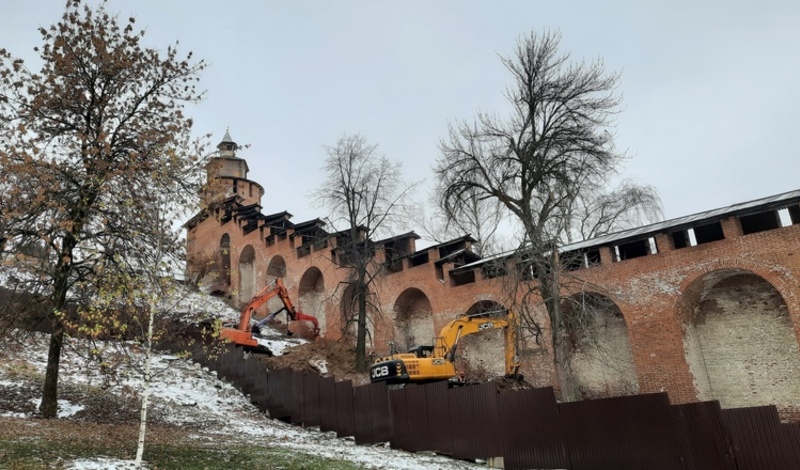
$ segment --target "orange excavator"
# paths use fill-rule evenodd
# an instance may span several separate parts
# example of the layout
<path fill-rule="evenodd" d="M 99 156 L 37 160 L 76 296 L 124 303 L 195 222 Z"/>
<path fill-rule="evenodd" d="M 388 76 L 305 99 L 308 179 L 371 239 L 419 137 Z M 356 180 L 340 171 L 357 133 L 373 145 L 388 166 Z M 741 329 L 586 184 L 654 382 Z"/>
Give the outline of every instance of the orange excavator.
<path fill-rule="evenodd" d="M 289 320 L 308 321 L 314 325 L 313 332 L 314 340 L 319 334 L 319 327 L 317 319 L 311 315 L 307 315 L 295 309 L 288 295 L 288 291 L 281 279 L 279 277 L 265 287 L 248 302 L 243 309 L 237 326 L 223 327 L 220 331 L 220 338 L 229 340 L 235 344 L 251 351 L 259 351 L 263 350 L 258 341 L 252 334 L 259 334 L 261 327 L 280 313 L 285 311 Z M 255 325 L 250 325 L 254 311 L 276 296 L 280 297 L 284 307 L 269 315 Z M 287 334 L 291 335 L 290 330 Z"/>

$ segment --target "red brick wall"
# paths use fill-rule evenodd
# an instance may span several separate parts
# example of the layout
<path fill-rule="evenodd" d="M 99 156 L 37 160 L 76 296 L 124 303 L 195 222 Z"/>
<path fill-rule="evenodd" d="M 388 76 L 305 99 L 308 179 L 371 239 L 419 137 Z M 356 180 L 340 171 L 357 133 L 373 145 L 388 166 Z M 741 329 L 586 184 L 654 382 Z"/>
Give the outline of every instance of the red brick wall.
<path fill-rule="evenodd" d="M 601 265 L 570 272 L 571 276 L 580 280 L 583 289 L 603 295 L 612 300 L 625 322 L 617 327 L 625 328 L 640 393 L 668 391 L 674 403 L 697 401 L 699 383 L 690 366 L 694 352 L 685 345 L 685 332 L 691 330 L 692 312 L 699 307 L 703 295 L 711 295 L 716 272 L 746 272 L 764 280 L 762 289 L 775 289 L 774 304 L 785 310 L 785 325 L 794 341 L 786 344 L 784 354 L 791 360 L 800 361 L 797 342 L 800 337 L 800 308 L 797 297 L 800 273 L 800 226 L 790 226 L 743 236 L 737 219 L 732 217 L 721 221 L 725 239 L 675 250 L 669 234 L 655 235 L 659 253 L 617 262 L 610 247 L 601 247 Z M 239 256 L 248 244 L 255 249 L 255 281 L 260 288 L 268 281 L 267 266 L 276 257 L 282 257 L 286 267 L 284 281 L 303 311 L 319 317 L 325 337 L 338 338 L 341 334 L 341 283 L 348 272 L 331 263 L 330 246 L 299 258 L 289 236 L 268 247 L 259 229 L 245 235 L 236 218 L 223 224 L 212 216 L 188 228 L 188 248 L 190 257 L 205 253 L 212 258 L 216 256 L 222 235 L 227 232 L 231 239 L 231 282 L 234 298 L 239 289 Z M 505 278 L 483 279 L 479 269 L 474 283 L 452 285 L 448 272 L 452 265 L 444 264 L 444 281 L 438 278 L 435 264 L 438 254 L 432 249 L 428 263 L 412 267 L 406 258 L 401 272 L 383 274 L 373 286 L 380 308 L 381 316 L 376 325 L 373 346 L 379 353 L 387 353 L 386 341 L 396 340 L 396 302 L 408 288 L 419 289 L 430 304 L 430 338 L 457 314 L 465 312 L 476 303 L 489 299 L 508 306 L 504 289 Z M 539 313 L 546 334 L 541 344 L 528 343 L 522 355 L 525 362 L 522 372 L 536 385 L 555 384 L 546 314 Z M 317 294 L 305 304 L 298 288 L 302 276 L 312 268 L 318 269 L 323 279 L 324 295 Z M 794 399 L 783 398 L 782 409 L 800 409 L 799 390 Z M 774 397 L 756 390 L 754 403 L 766 404 Z M 413 336 L 425 336 L 417 322 Z M 485 354 L 495 355 L 499 345 Z"/>

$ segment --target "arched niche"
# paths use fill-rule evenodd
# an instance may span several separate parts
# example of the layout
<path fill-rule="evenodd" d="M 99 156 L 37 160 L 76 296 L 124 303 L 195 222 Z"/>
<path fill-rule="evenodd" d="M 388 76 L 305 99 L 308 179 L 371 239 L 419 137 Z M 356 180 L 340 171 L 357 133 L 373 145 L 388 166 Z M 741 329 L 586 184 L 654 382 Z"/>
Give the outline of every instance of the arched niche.
<path fill-rule="evenodd" d="M 700 400 L 719 400 L 723 408 L 774 404 L 780 409 L 797 409 L 800 405 L 800 350 L 785 300 L 771 284 L 759 275 L 745 269 L 734 268 L 714 270 L 699 277 L 685 289 L 679 302 L 678 313 L 683 323 L 685 352 Z"/>
<path fill-rule="evenodd" d="M 242 251 L 239 258 L 239 265 L 238 269 L 239 277 L 239 285 L 238 290 L 240 303 L 243 305 L 250 301 L 256 293 L 256 279 L 255 250 L 251 245 L 246 245 Z"/>
<path fill-rule="evenodd" d="M 220 268 L 219 277 L 224 289 L 225 288 L 230 288 L 231 284 L 231 254 L 230 250 L 231 244 L 230 239 L 230 235 L 226 233 L 221 236 L 219 247 Z"/>
<path fill-rule="evenodd" d="M 490 378 L 505 375 L 505 339 L 503 329 L 492 329 L 461 338 L 459 344 L 456 365 L 457 372 L 463 372 L 468 380 L 482 381 Z M 467 315 L 480 315 L 489 318 L 500 318 L 506 316 L 506 308 L 498 302 L 490 300 L 483 300 L 473 304 L 466 312 Z"/>
<path fill-rule="evenodd" d="M 275 255 L 268 261 L 265 286 L 272 284 L 279 278 L 285 281 L 286 271 L 286 263 L 283 257 L 279 255 Z M 268 314 L 276 311 L 283 307 L 282 301 L 276 296 L 271 299 L 267 304 L 264 314 Z M 280 321 L 285 321 L 285 316 L 281 315 L 275 320 Z M 298 299 L 293 299 L 291 300 L 295 301 Z"/>
<path fill-rule="evenodd" d="M 267 283 L 273 282 L 276 278 L 284 278 L 286 274 L 286 263 L 283 257 L 279 255 L 277 255 L 270 258 L 267 268 Z"/>
<path fill-rule="evenodd" d="M 355 284 L 347 284 L 342 293 L 340 303 L 340 316 L 342 328 L 342 336 L 353 344 L 356 344 L 357 336 L 357 318 L 359 306 L 359 297 L 356 291 Z M 374 349 L 373 339 L 374 337 L 374 325 L 373 318 L 377 315 L 376 302 L 374 294 L 368 290 L 365 295 L 366 305 L 366 345 L 368 350 Z"/>
<path fill-rule="evenodd" d="M 431 304 L 429 299 L 424 292 L 416 288 L 408 288 L 401 293 L 394 304 L 395 324 L 395 340 L 398 350 L 405 351 L 412 347 L 423 345 L 433 345 L 435 335 Z"/>
<path fill-rule="evenodd" d="M 570 370 L 578 393 L 583 399 L 635 394 L 639 392 L 638 380 L 626 323 L 618 306 L 609 298 L 600 294 L 588 292 L 567 297 L 562 300 L 561 307 L 568 329 Z"/>
<path fill-rule="evenodd" d="M 306 314 L 315 316 L 318 320 L 321 334 L 324 334 L 327 330 L 325 306 L 325 293 L 324 278 L 322 273 L 317 267 L 311 267 L 305 271 L 300 280 L 299 287 L 299 308 Z"/>

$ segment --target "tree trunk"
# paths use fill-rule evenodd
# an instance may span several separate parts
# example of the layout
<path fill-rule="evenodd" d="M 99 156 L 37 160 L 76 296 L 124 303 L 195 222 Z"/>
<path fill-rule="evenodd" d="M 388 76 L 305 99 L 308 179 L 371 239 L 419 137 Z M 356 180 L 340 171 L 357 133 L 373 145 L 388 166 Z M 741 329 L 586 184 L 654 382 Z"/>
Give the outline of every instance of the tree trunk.
<path fill-rule="evenodd" d="M 561 393 L 561 401 L 566 402 L 575 401 L 579 400 L 578 392 L 569 362 L 569 345 L 567 333 L 563 327 L 552 330 L 553 338 L 553 346 L 554 362 Z"/>
<path fill-rule="evenodd" d="M 40 412 L 43 418 L 52 419 L 57 417 L 58 405 L 57 401 L 58 391 L 58 384 L 60 360 L 61 350 L 63 345 L 64 333 L 62 327 L 56 327 L 56 329 L 51 335 L 49 346 L 48 357 L 42 400 L 40 406 Z"/>
<path fill-rule="evenodd" d="M 143 382 L 144 380 L 140 413 L 140 425 L 135 464 L 135 468 L 141 468 L 145 442 L 147 419 L 147 409 L 151 390 L 152 374 L 151 370 L 152 356 L 152 346 L 154 325 L 155 301 L 154 299 L 151 304 L 146 342 L 145 345 L 145 368 Z"/>
<path fill-rule="evenodd" d="M 536 265 L 540 291 L 547 310 L 551 326 L 551 339 L 553 350 L 553 359 L 561 393 L 561 400 L 565 402 L 578 400 L 578 396 L 574 379 L 569 362 L 570 356 L 569 332 L 561 308 L 561 289 L 558 259 L 555 255 L 549 260 Z M 549 264 L 549 269 L 545 268 Z"/>
<path fill-rule="evenodd" d="M 366 355 L 366 342 L 367 310 L 367 289 L 365 283 L 360 280 L 357 285 L 358 305 L 357 338 L 356 351 L 356 370 L 359 372 L 367 372 Z"/>

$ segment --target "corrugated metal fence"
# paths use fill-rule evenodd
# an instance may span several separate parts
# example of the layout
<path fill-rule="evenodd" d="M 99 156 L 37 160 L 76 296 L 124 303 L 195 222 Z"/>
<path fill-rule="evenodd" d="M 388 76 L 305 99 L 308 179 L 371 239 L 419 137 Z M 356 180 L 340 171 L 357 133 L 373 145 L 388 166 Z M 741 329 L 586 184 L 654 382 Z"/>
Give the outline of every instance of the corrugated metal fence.
<path fill-rule="evenodd" d="M 381 383 L 354 387 L 350 381 L 338 381 L 288 369 L 269 371 L 258 361 L 245 359 L 241 350 L 232 347 L 229 351 L 211 360 L 199 352 L 191 357 L 232 383 L 271 417 L 306 427 L 318 427 L 323 431 L 335 431 L 339 437 L 353 436 L 358 444 L 389 442 L 392 447 L 413 452 L 432 451 L 470 460 L 502 456 L 506 469 L 589 469 L 800 470 L 800 424 L 781 424 L 774 406 L 722 410 L 717 402 L 671 405 L 666 393 L 649 394 L 557 404 L 552 388 L 517 391 L 499 391 L 493 383 L 450 388 L 443 382 L 391 390 Z M 186 350 L 184 343 L 164 345 L 165 349 Z"/>

